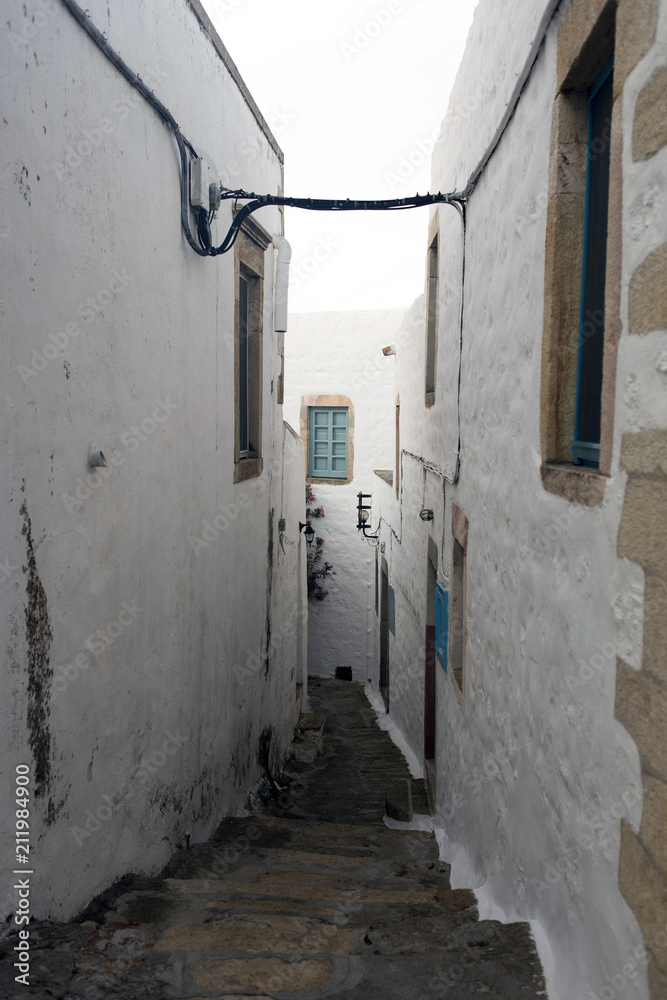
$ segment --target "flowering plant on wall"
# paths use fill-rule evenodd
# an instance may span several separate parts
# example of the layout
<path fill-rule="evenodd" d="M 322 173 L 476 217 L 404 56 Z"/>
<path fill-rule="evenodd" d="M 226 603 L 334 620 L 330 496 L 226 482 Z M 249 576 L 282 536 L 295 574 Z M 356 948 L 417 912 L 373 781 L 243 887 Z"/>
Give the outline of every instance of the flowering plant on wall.
<path fill-rule="evenodd" d="M 318 506 L 320 507 L 315 507 L 307 506 L 306 513 L 307 518 L 316 517 L 314 518 L 325 517 L 323 505 Z M 312 504 L 316 501 L 316 497 L 312 489 L 312 485 L 306 482 L 306 502 L 308 505 Z"/>
<path fill-rule="evenodd" d="M 324 540 L 321 536 L 315 536 L 315 547 L 307 550 L 307 581 L 308 599 L 312 601 L 323 601 L 329 592 L 321 585 L 323 580 L 336 574 L 331 563 L 322 559 Z M 324 517 L 324 509 L 322 505 L 318 507 L 309 506 L 315 503 L 316 498 L 311 485 L 306 483 L 306 517 L 309 525 L 311 523 L 310 518 Z"/>

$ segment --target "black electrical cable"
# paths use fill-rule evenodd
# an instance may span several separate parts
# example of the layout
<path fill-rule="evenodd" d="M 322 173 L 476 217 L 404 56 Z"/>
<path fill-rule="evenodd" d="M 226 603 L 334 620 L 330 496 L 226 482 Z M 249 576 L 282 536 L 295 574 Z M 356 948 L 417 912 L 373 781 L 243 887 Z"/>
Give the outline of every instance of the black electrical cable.
<path fill-rule="evenodd" d="M 184 234 L 191 248 L 201 256 L 210 256 L 211 242 L 209 237 L 208 248 L 200 246 L 192 236 L 188 211 L 189 207 L 188 190 L 189 162 L 188 151 L 194 158 L 198 155 L 193 145 L 183 134 L 176 120 L 166 107 L 145 84 L 138 75 L 131 70 L 120 56 L 109 44 L 105 37 L 75 0 L 60 0 L 83 29 L 111 62 L 127 80 L 145 99 L 155 110 L 163 122 L 173 133 L 179 149 L 181 201 L 181 223 Z"/>
<path fill-rule="evenodd" d="M 73 0 L 61 0 L 73 16 L 108 58 L 126 78 L 144 97 L 155 109 L 165 124 L 175 132 L 180 132 L 179 125 L 166 107 L 143 82 L 139 76 L 133 72 L 109 44 L 104 36 L 81 7 Z M 191 144 L 184 138 L 191 151 L 196 154 Z"/>
<path fill-rule="evenodd" d="M 190 228 L 189 216 L 188 179 L 188 161 L 187 152 L 184 139 L 180 131 L 174 133 L 179 149 L 181 167 L 180 172 L 181 218 L 181 226 L 187 241 L 191 248 L 200 256 L 209 256 L 209 250 L 204 249 L 197 244 L 192 235 Z"/>
<path fill-rule="evenodd" d="M 551 0 L 541 22 L 527 61 L 496 134 L 462 192 L 430 194 L 401 199 L 363 201 L 289 198 L 269 195 L 258 196 L 241 190 L 223 189 L 221 199 L 249 200 L 237 213 L 222 243 L 217 247 L 213 247 L 210 228 L 214 213 L 201 209 L 193 209 L 198 241 L 193 238 L 190 225 L 188 181 L 189 177 L 189 155 L 197 158 L 197 153 L 191 142 L 184 136 L 171 112 L 127 65 L 75 0 L 60 0 L 99 48 L 134 88 L 138 90 L 173 133 L 179 150 L 180 168 L 181 225 L 188 244 L 199 256 L 213 256 L 226 253 L 232 248 L 245 219 L 257 209 L 270 205 L 294 207 L 314 211 L 395 211 L 435 204 L 451 204 L 460 212 L 463 232 L 461 301 L 457 408 L 458 438 L 456 465 L 453 482 L 458 482 L 461 450 L 461 416 L 460 411 L 464 317 L 466 204 L 480 176 L 500 141 L 514 112 L 522 91 L 533 67 L 548 27 L 561 0 Z"/>
<path fill-rule="evenodd" d="M 193 209 L 197 228 L 197 232 L 200 244 L 203 250 L 209 253 L 212 243 L 210 227 L 209 214 L 202 207 Z"/>
<path fill-rule="evenodd" d="M 386 211 L 405 210 L 435 204 L 451 204 L 458 208 L 465 204 L 465 195 L 461 192 L 429 194 L 397 199 L 374 200 L 326 199 L 299 198 L 268 195 L 257 195 L 252 192 L 223 189 L 221 193 L 221 199 L 249 200 L 237 213 L 223 241 L 219 247 L 212 249 L 211 254 L 223 254 L 229 251 L 233 246 L 243 223 L 248 216 L 260 208 L 272 205 L 294 207 L 314 211 Z"/>
<path fill-rule="evenodd" d="M 127 65 L 75 0 L 60 0 L 104 54 L 135 89 L 139 91 L 175 136 L 180 156 L 181 218 L 182 229 L 189 245 L 200 256 L 213 256 L 225 253 L 232 249 L 244 220 L 256 210 L 269 205 L 294 207 L 315 211 L 381 211 L 404 210 L 439 203 L 463 205 L 467 196 L 462 193 L 417 195 L 411 198 L 383 200 L 341 200 L 290 198 L 268 195 L 260 196 L 240 190 L 224 190 L 221 198 L 250 199 L 237 213 L 222 243 L 217 248 L 212 245 L 210 222 L 205 209 L 193 209 L 197 233 L 197 241 L 192 234 L 190 224 L 188 189 L 189 167 L 188 151 L 197 159 L 197 153 L 191 142 L 185 137 L 171 112 Z"/>

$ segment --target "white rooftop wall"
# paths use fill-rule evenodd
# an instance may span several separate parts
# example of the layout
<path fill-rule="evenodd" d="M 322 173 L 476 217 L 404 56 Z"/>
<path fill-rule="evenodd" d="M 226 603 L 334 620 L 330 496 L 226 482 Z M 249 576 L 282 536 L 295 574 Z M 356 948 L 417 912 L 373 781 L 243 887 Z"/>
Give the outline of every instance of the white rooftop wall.
<path fill-rule="evenodd" d="M 376 500 L 380 490 L 389 488 L 374 473 L 374 469 L 392 470 L 394 465 L 394 357 L 382 355 L 382 348 L 393 343 L 405 310 L 402 309 L 299 314 L 290 315 L 286 346 L 285 413 L 294 427 L 307 417 L 301 409 L 303 396 L 320 394 L 348 396 L 354 408 L 354 461 L 352 481 L 334 485 L 311 480 L 317 499 L 315 506 L 324 505 L 325 519 L 313 519 L 313 527 L 325 540 L 323 558 L 332 563 L 337 575 L 324 583 L 330 594 L 321 602 L 309 602 L 309 673 L 321 676 L 333 676 L 337 666 L 351 666 L 354 680 L 365 681 L 377 673 L 375 638 L 367 629 L 373 628 L 375 553 L 357 529 L 357 492 L 371 493 Z M 373 511 L 372 528 L 377 527 L 377 514 Z"/>

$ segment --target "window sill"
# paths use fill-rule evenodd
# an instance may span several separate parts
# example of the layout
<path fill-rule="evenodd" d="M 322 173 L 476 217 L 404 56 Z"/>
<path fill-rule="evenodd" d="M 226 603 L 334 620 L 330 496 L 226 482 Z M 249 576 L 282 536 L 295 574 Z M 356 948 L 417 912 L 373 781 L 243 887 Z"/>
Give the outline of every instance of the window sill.
<path fill-rule="evenodd" d="M 393 486 L 393 470 L 388 470 L 376 469 L 373 473 L 381 479 L 391 487 Z"/>
<path fill-rule="evenodd" d="M 260 457 L 239 459 L 235 462 L 234 475 L 234 483 L 240 483 L 261 476 L 263 469 L 263 459 Z"/>
<path fill-rule="evenodd" d="M 608 477 L 598 470 L 564 463 L 543 463 L 540 470 L 544 488 L 549 492 L 563 498 L 572 503 L 584 506 L 597 506 L 602 503 Z"/>
<path fill-rule="evenodd" d="M 335 485 L 344 485 L 349 484 L 352 480 L 348 478 L 344 479 L 337 478 L 315 477 L 308 474 L 306 481 L 309 483 Z"/>

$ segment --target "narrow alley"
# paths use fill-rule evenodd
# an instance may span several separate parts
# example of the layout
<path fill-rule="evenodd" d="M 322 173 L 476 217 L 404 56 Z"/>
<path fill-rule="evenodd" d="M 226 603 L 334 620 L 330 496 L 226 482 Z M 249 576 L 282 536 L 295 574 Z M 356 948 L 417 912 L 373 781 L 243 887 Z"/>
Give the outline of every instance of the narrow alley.
<path fill-rule="evenodd" d="M 359 684 L 312 679 L 312 713 L 302 718 L 301 738 L 279 782 L 247 818 L 224 820 L 208 843 L 178 852 L 157 878 L 128 875 L 91 904 L 75 923 L 44 923 L 33 928 L 32 983 L 28 990 L 14 987 L 12 940 L 3 946 L 1 996 L 67 1000 L 225 997 L 236 1000 L 247 997 L 411 1000 L 446 997 L 455 1000 L 481 995 L 520 1000 L 546 995 L 528 924 L 479 921 L 473 892 L 449 887 L 449 866 L 440 861 L 433 833 L 389 828 L 383 823 L 386 790 L 411 781 L 407 765 L 387 733 L 381 730 Z M 414 808 L 428 808 L 419 782 L 415 782 Z"/>
<path fill-rule="evenodd" d="M 337 4 L 289 0 L 3 0 L 0 21 L 3 163 L 0 172 L 0 635 L 2 642 L 0 717 L 0 1000 L 191 1000 L 244 998 L 667 1000 L 667 0 L 338 0 Z"/>

